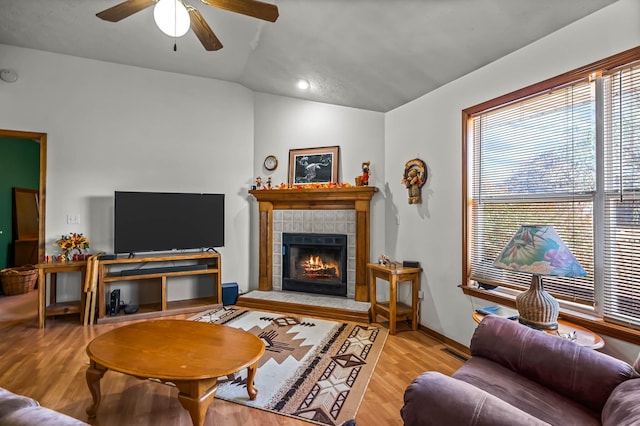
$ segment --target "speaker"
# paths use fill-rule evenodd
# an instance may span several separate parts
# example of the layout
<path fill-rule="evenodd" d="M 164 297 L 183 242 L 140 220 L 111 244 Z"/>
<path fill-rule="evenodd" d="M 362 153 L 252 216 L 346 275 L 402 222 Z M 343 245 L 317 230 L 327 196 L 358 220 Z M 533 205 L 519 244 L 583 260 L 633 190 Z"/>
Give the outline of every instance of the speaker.
<path fill-rule="evenodd" d="M 222 296 L 223 306 L 232 305 L 236 303 L 238 295 L 238 284 L 235 282 L 231 283 L 222 283 Z"/>
<path fill-rule="evenodd" d="M 405 260 L 407 261 L 403 261 L 403 267 L 418 268 L 420 268 L 420 263 L 417 261 L 411 261 Z"/>
<path fill-rule="evenodd" d="M 110 312 L 110 316 L 114 316 L 117 315 L 120 309 L 120 289 L 116 289 L 112 291 L 111 290 L 110 299 L 110 306 L 109 304 Z"/>
<path fill-rule="evenodd" d="M 99 256 L 99 260 L 112 260 L 116 259 L 117 256 L 114 254 L 103 254 Z"/>

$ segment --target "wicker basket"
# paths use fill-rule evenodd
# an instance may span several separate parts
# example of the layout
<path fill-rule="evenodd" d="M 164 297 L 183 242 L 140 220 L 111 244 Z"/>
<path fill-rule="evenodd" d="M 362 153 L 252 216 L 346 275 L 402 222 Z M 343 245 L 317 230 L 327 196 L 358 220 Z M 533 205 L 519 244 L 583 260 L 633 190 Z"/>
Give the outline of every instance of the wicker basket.
<path fill-rule="evenodd" d="M 21 267 L 2 269 L 0 272 L 0 280 L 2 284 L 2 290 L 4 295 L 17 295 L 27 293 L 34 290 L 38 275 L 38 269 L 31 265 L 26 265 Z"/>

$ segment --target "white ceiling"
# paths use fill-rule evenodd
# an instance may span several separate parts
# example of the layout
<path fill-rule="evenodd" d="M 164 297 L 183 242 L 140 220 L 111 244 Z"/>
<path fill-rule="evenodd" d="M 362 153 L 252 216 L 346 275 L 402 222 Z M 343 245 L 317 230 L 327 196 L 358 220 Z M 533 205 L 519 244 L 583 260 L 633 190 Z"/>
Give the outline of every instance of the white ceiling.
<path fill-rule="evenodd" d="M 614 0 L 267 0 L 278 5 L 280 16 L 274 24 L 212 7 L 195 0 L 184 0 L 189 4 L 196 6 L 225 47 L 221 50 L 207 53 L 192 32 L 177 40 L 177 52 L 173 51 L 173 40 L 159 31 L 153 20 L 153 8 L 149 8 L 116 23 L 101 20 L 94 14 L 119 3 L 123 0 L 0 0 L 0 43 L 123 64 L 237 82 L 255 91 L 385 112 L 414 99 L 491 62 L 616 1 Z M 298 78 L 308 79 L 313 86 L 306 92 L 299 91 L 295 85 Z M 0 57 L 0 68 L 12 68 L 12 64 L 3 62 Z"/>

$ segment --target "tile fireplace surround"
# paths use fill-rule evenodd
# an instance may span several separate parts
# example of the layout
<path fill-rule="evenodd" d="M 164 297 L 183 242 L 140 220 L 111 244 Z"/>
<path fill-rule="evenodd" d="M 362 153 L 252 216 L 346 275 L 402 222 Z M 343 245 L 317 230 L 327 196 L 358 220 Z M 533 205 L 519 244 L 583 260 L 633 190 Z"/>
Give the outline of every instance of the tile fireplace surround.
<path fill-rule="evenodd" d="M 301 189 L 257 190 L 248 191 L 259 201 L 259 291 L 281 290 L 282 259 L 281 250 L 282 232 L 334 233 L 347 235 L 348 256 L 347 265 L 347 297 L 359 302 L 365 302 L 369 300 L 368 284 L 366 278 L 366 265 L 369 261 L 370 245 L 370 201 L 378 188 L 366 187 Z"/>

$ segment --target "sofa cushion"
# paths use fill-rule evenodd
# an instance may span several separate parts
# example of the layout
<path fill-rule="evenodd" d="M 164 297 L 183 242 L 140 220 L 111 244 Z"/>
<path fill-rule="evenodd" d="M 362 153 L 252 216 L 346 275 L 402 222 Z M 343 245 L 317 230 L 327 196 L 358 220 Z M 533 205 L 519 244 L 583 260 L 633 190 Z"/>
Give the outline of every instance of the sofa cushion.
<path fill-rule="evenodd" d="M 476 329 L 472 338 L 470 349 L 473 357 L 483 357 L 496 362 L 534 381 L 584 405 L 597 412 L 601 412 L 610 394 L 617 385 L 633 377 L 633 369 L 629 364 L 605 354 L 583 347 L 565 339 L 526 327 L 516 322 L 495 316 L 486 316 Z"/>
<path fill-rule="evenodd" d="M 477 357 L 473 357 L 452 375 L 455 378 L 470 384 L 491 394 L 509 404 L 541 420 L 551 424 L 574 425 L 579 426 L 600 425 L 600 414 L 562 395 L 488 359 Z"/>
<path fill-rule="evenodd" d="M 638 397 L 640 394 L 640 379 L 633 379 L 627 381 L 616 387 L 609 398 L 602 412 L 602 422 L 603 426 L 628 426 L 640 424 L 640 404 L 638 404 Z"/>

